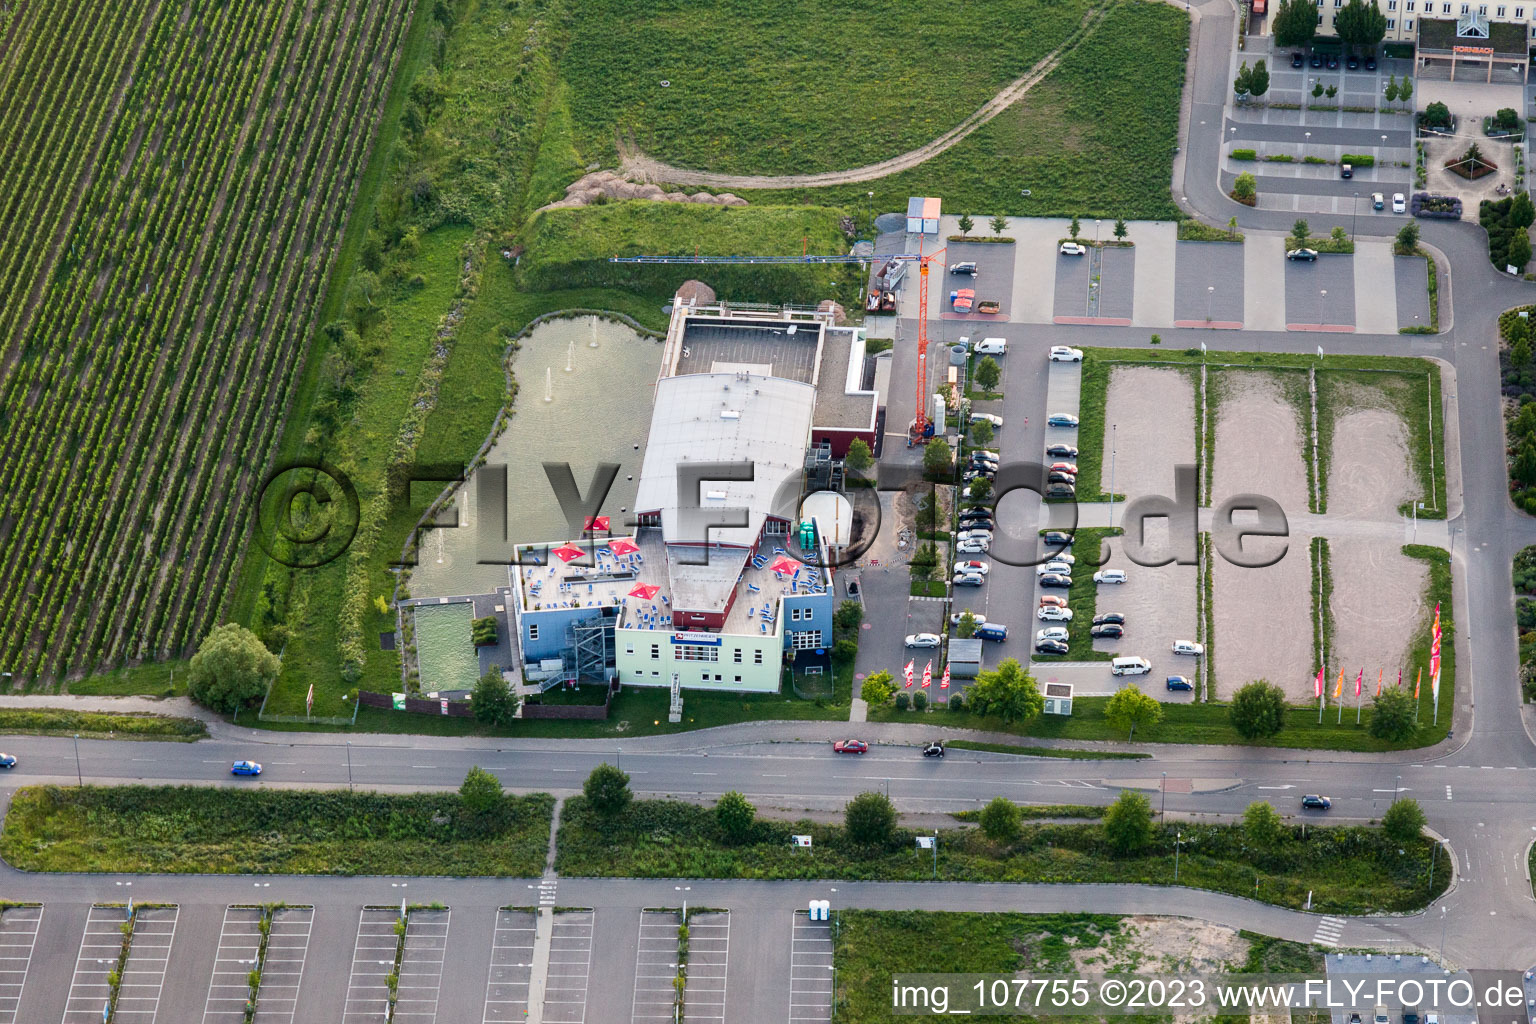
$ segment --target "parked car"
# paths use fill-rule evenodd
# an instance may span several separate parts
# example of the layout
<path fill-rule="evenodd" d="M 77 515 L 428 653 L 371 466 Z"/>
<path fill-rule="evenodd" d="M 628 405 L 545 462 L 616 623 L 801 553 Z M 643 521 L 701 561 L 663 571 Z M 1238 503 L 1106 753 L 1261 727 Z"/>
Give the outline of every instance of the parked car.
<path fill-rule="evenodd" d="M 1035 642 L 1034 649 L 1037 654 L 1044 655 L 1068 655 L 1070 646 L 1065 642 L 1054 640 L 1043 640 Z"/>
<path fill-rule="evenodd" d="M 1037 619 L 1044 621 L 1056 621 L 1067 622 L 1072 620 L 1074 612 L 1069 608 L 1052 606 L 1042 606 L 1037 611 Z"/>
<path fill-rule="evenodd" d="M 1078 472 L 1079 468 L 1076 464 L 1067 462 L 1055 462 L 1048 467 L 1050 471 L 1070 474 L 1075 476 Z"/>
<path fill-rule="evenodd" d="M 976 263 L 967 261 L 955 263 L 949 267 L 949 272 L 953 274 L 975 276 L 978 268 Z"/>
<path fill-rule="evenodd" d="M 1046 498 L 1071 498 L 1075 497 L 1075 486 L 1062 482 L 1048 483 L 1043 496 Z"/>
<path fill-rule="evenodd" d="M 1175 640 L 1172 644 L 1172 654 L 1198 657 L 1203 656 L 1205 650 L 1204 645 L 1197 642 L 1186 640 Z"/>
<path fill-rule="evenodd" d="M 997 458 L 988 455 L 977 453 L 972 453 L 969 457 L 969 462 L 972 466 L 989 468 L 995 471 L 1001 465 Z"/>
<path fill-rule="evenodd" d="M 1348 163 L 1340 163 L 1340 170 L 1341 178 L 1346 179 L 1351 179 L 1353 174 L 1352 164 Z"/>
<path fill-rule="evenodd" d="M 1315 262 L 1318 257 L 1317 251 L 1305 247 L 1287 251 L 1286 258 L 1292 261 L 1302 261 Z"/>
<path fill-rule="evenodd" d="M 981 560 L 964 560 L 955 563 L 955 572 L 960 573 L 976 573 L 985 576 L 989 573 L 990 567 L 989 563 Z"/>
<path fill-rule="evenodd" d="M 1300 52 L 1293 52 L 1291 56 L 1291 68 L 1304 68 L 1305 60 L 1304 54 Z"/>
<path fill-rule="evenodd" d="M 1064 642 L 1069 641 L 1069 631 L 1067 627 L 1057 626 L 1051 626 L 1038 630 L 1035 637 L 1036 642 L 1049 639 Z"/>
<path fill-rule="evenodd" d="M 1335 54 L 1328 54 L 1326 57 L 1326 65 L 1329 70 L 1337 70 L 1339 66 L 1339 57 Z"/>
<path fill-rule="evenodd" d="M 989 459 L 994 462 L 998 461 L 1000 457 L 998 452 L 984 449 L 974 449 L 969 453 L 973 457 L 979 457 Z"/>
<path fill-rule="evenodd" d="M 1079 425 L 1079 420 L 1076 415 L 1063 413 L 1057 413 L 1048 415 L 1047 422 L 1047 426 L 1060 427 L 1069 427 L 1074 428 Z"/>
<path fill-rule="evenodd" d="M 1124 634 L 1123 626 L 1115 624 L 1103 624 L 1090 627 L 1090 636 L 1097 638 L 1121 638 Z"/>
<path fill-rule="evenodd" d="M 1093 580 L 1096 584 L 1124 584 L 1128 579 L 1127 574 L 1124 570 L 1112 569 L 1106 569 L 1094 573 Z"/>
<path fill-rule="evenodd" d="M 1069 485 L 1075 488 L 1075 477 L 1070 474 L 1054 470 L 1047 473 L 1047 483 L 1052 484 Z"/>
<path fill-rule="evenodd" d="M 1079 243 L 1071 241 L 1061 243 L 1059 250 L 1060 254 L 1072 256 L 1081 256 L 1087 254 L 1087 248 L 1083 245 Z"/>
<path fill-rule="evenodd" d="M 972 412 L 970 415 L 970 423 L 974 424 L 983 421 L 987 422 L 995 429 L 1003 427 L 1003 418 L 995 414 L 980 412 Z"/>
<path fill-rule="evenodd" d="M 1068 567 L 1066 571 L 1070 572 L 1076 561 L 1075 556 L 1068 552 L 1051 552 L 1046 560 L 1053 563 L 1062 563 Z"/>
<path fill-rule="evenodd" d="M 1358 57 L 1352 54 L 1347 57 L 1345 64 L 1347 70 L 1359 70 L 1361 63 Z"/>
<path fill-rule="evenodd" d="M 1137 656 L 1125 656 L 1112 659 L 1111 666 L 1112 675 L 1122 676 L 1147 674 L 1150 670 L 1151 666 L 1147 659 Z"/>
<path fill-rule="evenodd" d="M 1169 676 L 1166 680 L 1166 689 L 1170 691 L 1193 691 L 1193 683 L 1188 677 L 1180 676 Z"/>
<path fill-rule="evenodd" d="M 1072 546 L 1074 539 L 1073 534 L 1062 531 L 1046 531 L 1041 535 L 1041 539 L 1044 544 L 1052 546 Z"/>
<path fill-rule="evenodd" d="M 951 581 L 954 586 L 980 586 L 984 585 L 986 581 L 986 577 L 979 573 L 956 573 Z"/>
<path fill-rule="evenodd" d="M 1311 794 L 1303 796 L 1301 803 L 1302 809 L 1327 810 L 1331 808 L 1331 799 L 1326 796 Z"/>
<path fill-rule="evenodd" d="M 998 337 L 990 337 L 983 339 L 975 344 L 973 352 L 978 355 L 1006 355 L 1006 339 Z"/>
<path fill-rule="evenodd" d="M 920 633 L 905 636 L 905 648 L 938 648 L 940 644 L 940 637 L 933 633 Z"/>
<path fill-rule="evenodd" d="M 979 625 L 976 630 L 975 637 L 987 641 L 1002 642 L 1007 640 L 1007 627 L 1003 624 L 986 622 Z"/>
<path fill-rule="evenodd" d="M 1110 612 L 1095 615 L 1092 621 L 1093 625 L 1111 624 L 1124 625 L 1126 621 L 1125 616 L 1120 613 Z"/>
<path fill-rule="evenodd" d="M 1375 71 L 1378 65 L 1374 55 L 1368 55 L 1365 59 L 1364 66 L 1367 71 Z M 1438 1022 L 1434 1022 L 1434 1024 L 1438 1024 Z"/>
<path fill-rule="evenodd" d="M 960 525 L 963 530 L 969 530 L 984 531 L 991 533 L 994 529 L 995 525 L 993 520 L 989 517 L 975 518 L 961 522 Z"/>
<path fill-rule="evenodd" d="M 855 739 L 835 740 L 833 746 L 834 753 L 862 754 L 867 753 L 868 745 L 865 741 Z"/>
<path fill-rule="evenodd" d="M 1050 361 L 1075 362 L 1081 362 L 1083 358 L 1083 350 L 1064 346 L 1052 346 L 1049 357 Z"/>
<path fill-rule="evenodd" d="M 1403 193 L 1395 193 L 1392 200 L 1392 212 L 1395 214 L 1403 214 L 1406 210 L 1406 200 Z"/>
<path fill-rule="evenodd" d="M 1314 51 L 1311 55 L 1309 63 L 1311 68 L 1321 68 L 1323 65 L 1323 60 L 1321 55 Z"/>
<path fill-rule="evenodd" d="M 1383 194 L 1379 192 L 1376 192 L 1371 194 L 1372 205 L 1374 210 L 1383 210 L 1385 207 L 1385 202 Z"/>
<path fill-rule="evenodd" d="M 942 741 L 933 741 L 924 746 L 922 752 L 924 757 L 943 757 L 945 752 Z"/>
<path fill-rule="evenodd" d="M 959 532 L 956 537 L 957 541 L 976 540 L 983 540 L 990 543 L 993 538 L 991 530 L 975 529 L 966 529 Z"/>
<path fill-rule="evenodd" d="M 230 774 L 246 776 L 259 776 L 262 772 L 262 768 L 261 764 L 253 761 L 245 760 L 233 762 Z"/>
<path fill-rule="evenodd" d="M 1068 444 L 1060 443 L 1054 443 L 1046 446 L 1045 450 L 1045 454 L 1050 457 L 1057 458 L 1075 458 L 1079 455 L 1077 447 Z"/>
<path fill-rule="evenodd" d="M 1048 573 L 1037 578 L 1039 585 L 1043 588 L 1068 589 L 1071 585 L 1072 581 L 1070 576 L 1058 573 Z"/>
<path fill-rule="evenodd" d="M 1071 575 L 1073 564 L 1054 559 L 1045 563 L 1037 566 L 1037 576 L 1042 576 L 1049 573 L 1055 573 L 1065 575 Z"/>
<path fill-rule="evenodd" d="M 956 553 L 963 554 L 986 554 L 989 550 L 991 540 L 983 540 L 978 538 L 958 541 L 955 548 Z"/>
<path fill-rule="evenodd" d="M 1059 595 L 1041 595 L 1039 599 L 1039 607 L 1055 607 L 1066 608 L 1068 605 L 1067 599 Z"/>
<path fill-rule="evenodd" d="M 18 764 L 16 756 L 0 753 L 0 768 L 9 769 L 13 768 Z"/>

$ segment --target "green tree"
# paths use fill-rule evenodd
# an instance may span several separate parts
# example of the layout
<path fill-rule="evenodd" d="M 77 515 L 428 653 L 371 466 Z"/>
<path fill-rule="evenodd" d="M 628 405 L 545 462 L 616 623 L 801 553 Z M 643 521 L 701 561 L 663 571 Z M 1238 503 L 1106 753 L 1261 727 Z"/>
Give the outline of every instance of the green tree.
<path fill-rule="evenodd" d="M 1314 84 L 1311 94 L 1314 99 L 1320 98 L 1323 94 L 1325 90 L 1323 84 L 1319 81 Z"/>
<path fill-rule="evenodd" d="M 874 463 L 873 454 L 868 443 L 861 438 L 854 438 L 850 443 L 844 460 L 847 467 L 857 472 L 867 471 Z"/>
<path fill-rule="evenodd" d="M 1451 115 L 1448 107 L 1444 102 L 1434 101 L 1427 105 L 1421 116 L 1425 127 L 1449 128 L 1452 122 Z M 1399 88 L 1399 98 L 1405 101 L 1408 97 L 1402 93 L 1402 86 Z M 1405 77 L 1402 85 L 1406 86 L 1410 80 Z"/>
<path fill-rule="evenodd" d="M 937 548 L 933 542 L 923 542 L 914 552 L 909 561 L 910 567 L 914 575 L 925 575 L 933 571 L 938 562 Z"/>
<path fill-rule="evenodd" d="M 974 228 L 974 223 L 971 217 L 967 214 L 962 214 L 958 221 L 958 226 L 962 236 L 966 236 Z"/>
<path fill-rule="evenodd" d="M 1363 48 L 1373 47 L 1380 43 L 1386 32 L 1386 16 L 1374 2 L 1367 3 L 1362 0 L 1348 0 L 1344 8 L 1336 12 L 1334 26 L 1336 33 L 1346 45 Z"/>
<path fill-rule="evenodd" d="M 484 724 L 495 726 L 503 726 L 515 720 L 518 700 L 498 671 L 492 670 L 479 678 L 472 691 L 471 709 L 476 720 Z"/>
<path fill-rule="evenodd" d="M 1389 75 L 1389 80 L 1384 90 L 1384 97 L 1389 105 L 1393 103 L 1398 99 L 1399 93 L 1399 86 L 1394 75 Z"/>
<path fill-rule="evenodd" d="M 1410 101 L 1412 97 L 1414 89 L 1412 79 L 1406 76 L 1399 84 L 1398 99 L 1402 102 L 1406 103 Z"/>
<path fill-rule="evenodd" d="M 1282 0 L 1272 17 L 1271 29 L 1276 45 L 1281 48 L 1302 47 L 1310 44 L 1317 31 L 1317 14 L 1315 6 L 1308 0 Z"/>
<path fill-rule="evenodd" d="M 989 421 L 979 421 L 970 425 L 969 432 L 970 441 L 979 446 L 986 446 L 992 442 L 994 434 L 993 427 Z"/>
<path fill-rule="evenodd" d="M 1331 99 L 1337 95 L 1338 91 L 1338 86 L 1330 84 L 1325 88 L 1325 95 Z"/>
<path fill-rule="evenodd" d="M 1529 339 L 1523 335 L 1511 348 L 1511 362 L 1513 366 L 1523 369 L 1528 366 L 1531 360 L 1531 348 Z"/>
<path fill-rule="evenodd" d="M 983 357 L 976 367 L 975 375 L 976 383 L 985 391 L 990 392 L 995 390 L 1001 378 L 1000 366 L 992 356 L 988 355 Z"/>
<path fill-rule="evenodd" d="M 1153 832 L 1151 804 L 1143 793 L 1125 789 L 1105 813 L 1102 828 L 1111 850 L 1117 855 L 1126 856 L 1133 855 L 1145 849 L 1150 842 Z"/>
<path fill-rule="evenodd" d="M 1247 98 L 1251 90 L 1252 72 L 1248 64 L 1243 61 L 1233 84 L 1233 91 L 1240 101 Z"/>
<path fill-rule="evenodd" d="M 263 696 L 279 672 L 280 662 L 252 631 L 237 623 L 227 623 L 214 628 L 203 641 L 190 663 L 189 693 L 193 700 L 215 710 L 231 713 Z"/>
<path fill-rule="evenodd" d="M 595 768 L 584 783 L 583 791 L 588 802 L 599 815 L 611 818 L 617 816 L 627 809 L 632 800 L 632 793 L 629 787 L 630 776 L 615 766 L 604 762 Z"/>
<path fill-rule="evenodd" d="M 992 482 L 985 477 L 978 476 L 970 482 L 971 499 L 973 503 L 982 504 L 987 500 L 991 494 Z"/>
<path fill-rule="evenodd" d="M 1397 843 L 1407 843 L 1421 836 L 1426 820 L 1424 813 L 1416 800 L 1404 797 L 1395 801 L 1383 815 L 1382 828 L 1387 837 Z"/>
<path fill-rule="evenodd" d="M 1252 96 L 1261 97 L 1267 92 L 1270 85 L 1270 75 L 1265 61 L 1261 59 L 1256 62 L 1250 78 L 1249 89 Z"/>
<path fill-rule="evenodd" d="M 1162 718 L 1162 706 L 1157 700 L 1145 694 L 1133 684 L 1129 684 L 1109 698 L 1105 706 L 1105 718 L 1112 728 L 1128 732 L 1128 739 L 1133 739 L 1136 728 L 1157 723 Z"/>
<path fill-rule="evenodd" d="M 982 810 L 978 820 L 981 830 L 986 837 L 994 842 L 1007 843 L 1016 840 L 1020 833 L 1021 812 L 1019 807 L 1006 797 L 999 796 L 992 799 Z"/>
<path fill-rule="evenodd" d="M 1033 678 L 1027 674 L 1015 658 L 1007 658 L 999 664 L 996 670 L 980 672 L 968 695 L 974 711 L 979 714 L 997 715 L 1009 723 L 1028 721 L 1039 715 L 1043 709 L 1043 699 Z"/>
<path fill-rule="evenodd" d="M 944 439 L 936 437 L 928 442 L 924 448 L 923 463 L 925 473 L 931 478 L 943 478 L 950 475 L 952 468 L 952 454 L 950 446 Z"/>
<path fill-rule="evenodd" d="M 961 615 L 956 627 L 956 637 L 963 639 L 969 639 L 974 637 L 978 623 L 976 617 L 970 610 L 966 610 Z"/>
<path fill-rule="evenodd" d="M 1508 215 L 1508 223 L 1513 229 L 1521 230 L 1531 227 L 1536 220 L 1536 205 L 1533 204 L 1528 192 L 1520 190 L 1512 199 Z"/>
<path fill-rule="evenodd" d="M 1256 197 L 1256 178 L 1251 172 L 1245 171 L 1237 175 L 1232 192 L 1233 196 L 1238 200 L 1251 203 Z M 1236 218 L 1234 217 L 1229 225 L 1229 229 L 1235 234 L 1235 224 Z"/>
<path fill-rule="evenodd" d="M 1399 250 L 1405 253 L 1412 253 L 1417 249 L 1419 238 L 1419 229 L 1417 223 L 1409 220 L 1398 232 L 1396 238 L 1396 244 Z"/>
<path fill-rule="evenodd" d="M 1284 690 L 1262 678 L 1244 685 L 1234 693 L 1229 710 L 1229 720 L 1239 735 L 1247 739 L 1256 739 L 1272 737 L 1280 732 L 1283 726 L 1286 703 Z"/>
<path fill-rule="evenodd" d="M 1400 741 L 1412 736 L 1416 730 L 1415 717 L 1416 704 L 1410 692 L 1395 688 L 1384 690 L 1373 702 L 1373 709 L 1369 724 L 1369 732 L 1374 737 L 1391 741 Z"/>
<path fill-rule="evenodd" d="M 1249 846 L 1262 852 L 1273 850 L 1283 839 L 1284 827 L 1279 815 L 1270 803 L 1263 801 L 1258 801 L 1248 805 L 1244 813 L 1242 827 Z"/>
<path fill-rule="evenodd" d="M 849 599 L 841 602 L 834 614 L 833 621 L 835 628 L 842 631 L 855 630 L 859 628 L 864 618 L 864 608 L 860 601 Z"/>
<path fill-rule="evenodd" d="M 890 672 L 882 670 L 871 674 L 862 681 L 860 695 L 868 704 L 878 706 L 883 705 L 889 701 L 894 690 L 893 678 Z"/>
<path fill-rule="evenodd" d="M 1526 486 L 1536 486 L 1536 441 L 1528 434 L 1519 444 L 1511 470 L 1514 477 L 1518 482 Z"/>
<path fill-rule="evenodd" d="M 1310 236 L 1310 229 L 1308 221 L 1304 219 L 1297 219 L 1293 224 L 1291 233 L 1291 237 L 1298 246 L 1304 245 Z"/>
<path fill-rule="evenodd" d="M 503 799 L 503 790 L 500 782 L 493 774 L 477 766 L 472 766 L 467 773 L 459 789 L 460 798 L 465 809 L 477 815 L 488 814 L 501 806 Z"/>
<path fill-rule="evenodd" d="M 994 237 L 1002 237 L 1007 228 L 1007 222 L 1006 217 L 999 215 L 991 218 L 990 225 Z"/>
<path fill-rule="evenodd" d="M 1235 237 L 1238 224 L 1236 216 L 1229 217 L 1228 227 L 1229 237 Z M 1249 179 L 1249 198 L 1251 198 L 1255 190 L 1254 186 L 1255 180 L 1251 174 L 1244 172 Z M 1240 179 L 1243 176 L 1239 175 Z"/>
<path fill-rule="evenodd" d="M 1330 231 L 1330 236 L 1335 243 L 1342 243 L 1348 241 L 1348 232 L 1341 226 L 1336 226 Z"/>
<path fill-rule="evenodd" d="M 1115 223 L 1113 231 L 1114 236 L 1120 240 L 1124 240 L 1128 234 L 1128 226 L 1126 222 L 1123 218 L 1118 218 Z"/>
<path fill-rule="evenodd" d="M 717 802 L 715 810 L 716 824 L 729 843 L 738 844 L 750 837 L 755 818 L 755 808 L 740 792 L 730 791 L 723 794 Z"/>
<path fill-rule="evenodd" d="M 1525 230 L 1521 229 L 1514 232 L 1509 241 L 1506 259 L 1508 264 L 1515 268 L 1517 272 L 1523 272 L 1526 265 L 1532 257 L 1532 248 L 1529 236 Z"/>
<path fill-rule="evenodd" d="M 883 793 L 870 791 L 858 795 L 845 806 L 845 827 L 848 837 L 853 843 L 867 847 L 882 847 L 889 844 L 893 836 L 896 823 L 896 813 L 890 801 Z"/>
<path fill-rule="evenodd" d="M 1072 239 L 1078 238 L 1081 229 L 1078 215 L 1074 214 L 1071 219 L 1069 226 L 1069 233 Z"/>

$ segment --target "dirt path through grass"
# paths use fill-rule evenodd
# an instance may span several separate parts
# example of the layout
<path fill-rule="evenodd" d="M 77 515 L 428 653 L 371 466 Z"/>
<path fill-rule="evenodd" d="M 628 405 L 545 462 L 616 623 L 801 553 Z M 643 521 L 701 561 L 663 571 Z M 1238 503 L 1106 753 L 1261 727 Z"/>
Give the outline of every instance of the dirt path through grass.
<path fill-rule="evenodd" d="M 1094 34 L 1117 4 L 1113 2 L 1087 12 L 1077 32 L 1035 64 L 1027 73 L 1003 88 L 991 99 L 957 126 L 931 142 L 893 158 L 849 170 L 798 175 L 748 175 L 716 173 L 678 168 L 647 156 L 634 145 L 633 140 L 619 139 L 620 174 L 636 181 L 702 186 L 723 189 L 774 189 L 837 186 L 873 180 L 913 168 L 948 150 L 1017 102 L 1056 68 L 1062 59 Z"/>

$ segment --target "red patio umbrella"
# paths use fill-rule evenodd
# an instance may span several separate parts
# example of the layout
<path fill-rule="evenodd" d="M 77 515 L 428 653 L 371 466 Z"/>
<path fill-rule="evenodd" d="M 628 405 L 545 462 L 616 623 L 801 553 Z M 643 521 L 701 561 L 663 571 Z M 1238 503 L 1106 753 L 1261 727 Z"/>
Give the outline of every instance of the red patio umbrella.
<path fill-rule="evenodd" d="M 568 563 L 576 559 L 584 556 L 585 552 L 580 548 L 570 544 L 566 544 L 558 548 L 553 549 L 552 553 L 564 562 Z"/>
<path fill-rule="evenodd" d="M 584 530 L 589 531 L 599 530 L 604 531 L 609 530 L 610 519 L 606 516 L 588 516 L 585 521 Z"/>
<path fill-rule="evenodd" d="M 770 570 L 776 573 L 794 574 L 801 566 L 799 562 L 787 556 L 779 556 L 770 566 Z"/>
<path fill-rule="evenodd" d="M 611 552 L 615 555 L 623 555 L 637 552 L 639 550 L 637 545 L 631 540 L 627 538 L 619 538 L 610 542 L 608 546 Z"/>
<path fill-rule="evenodd" d="M 652 600 L 662 588 L 658 586 L 639 583 L 629 592 L 629 596 L 635 596 L 645 600 Z"/>

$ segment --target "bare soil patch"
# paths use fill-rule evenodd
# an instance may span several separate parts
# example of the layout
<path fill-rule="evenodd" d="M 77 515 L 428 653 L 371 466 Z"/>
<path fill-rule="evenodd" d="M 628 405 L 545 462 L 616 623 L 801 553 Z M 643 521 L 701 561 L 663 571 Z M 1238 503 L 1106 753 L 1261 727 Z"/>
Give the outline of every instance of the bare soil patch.
<path fill-rule="evenodd" d="M 1218 398 L 1212 490 L 1216 505 L 1235 494 L 1259 493 L 1278 501 L 1288 514 L 1305 514 L 1308 507 L 1308 484 L 1303 452 L 1304 434 L 1297 405 L 1285 395 L 1285 387 L 1293 382 L 1278 374 L 1265 371 L 1221 370 L 1209 376 Z"/>
<path fill-rule="evenodd" d="M 1130 499 L 1149 494 L 1173 495 L 1175 465 L 1195 463 L 1195 410 L 1194 385 L 1188 371 L 1147 366 L 1126 365 L 1113 368 L 1107 389 L 1104 426 L 1103 487 L 1109 490 L 1113 465 L 1113 488 Z"/>
<path fill-rule="evenodd" d="M 1147 973 L 1196 972 L 1219 972 L 1244 963 L 1248 954 L 1249 942 L 1234 929 L 1189 918 L 1139 915 L 1124 918 L 1119 934 L 1096 948 L 1073 952 L 1074 967 L 1080 972 L 1091 973 L 1125 970 Z"/>
<path fill-rule="evenodd" d="M 1401 554 L 1401 536 L 1366 537 L 1343 534 L 1330 538 L 1333 588 L 1332 608 L 1335 625 L 1334 651 L 1347 676 L 1364 668 L 1370 688 L 1374 670 L 1384 670 L 1389 683 L 1394 683 L 1412 638 L 1424 619 L 1423 597 L 1427 580 L 1427 566 Z M 1366 408 L 1344 413 L 1335 427 L 1329 484 L 1330 515 L 1388 523 L 1400 520 L 1396 508 L 1414 492 L 1404 427 L 1395 412 Z"/>

